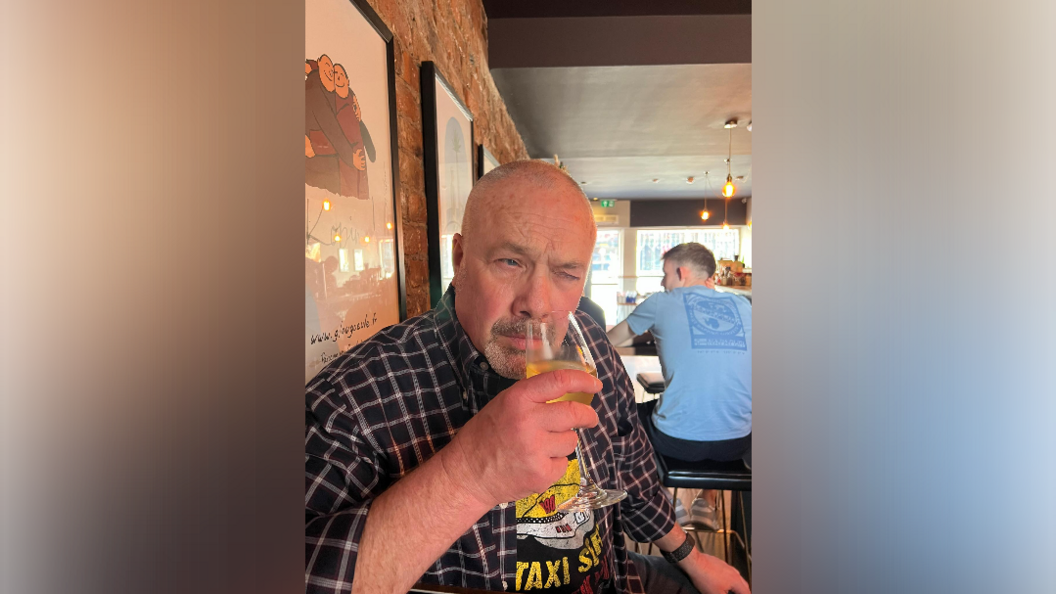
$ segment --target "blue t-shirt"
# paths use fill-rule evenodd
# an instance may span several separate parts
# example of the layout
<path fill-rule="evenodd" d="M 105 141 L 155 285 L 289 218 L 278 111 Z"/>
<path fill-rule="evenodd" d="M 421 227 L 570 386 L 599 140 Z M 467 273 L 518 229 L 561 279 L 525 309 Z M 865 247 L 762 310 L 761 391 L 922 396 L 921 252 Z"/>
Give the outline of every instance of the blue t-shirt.
<path fill-rule="evenodd" d="M 698 286 L 691 286 L 652 295 L 634 309 L 627 319 L 630 328 L 637 336 L 651 330 L 656 341 L 666 387 L 654 411 L 653 421 L 656 428 L 670 437 L 694 441 L 717 441 L 746 437 L 751 431 L 751 305 L 744 297 Z"/>

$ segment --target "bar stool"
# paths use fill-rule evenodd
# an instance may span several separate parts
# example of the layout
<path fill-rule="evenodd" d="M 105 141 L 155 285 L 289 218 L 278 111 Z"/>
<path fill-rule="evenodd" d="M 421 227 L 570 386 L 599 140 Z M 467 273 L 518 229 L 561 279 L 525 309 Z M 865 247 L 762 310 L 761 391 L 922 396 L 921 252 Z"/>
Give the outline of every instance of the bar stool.
<path fill-rule="evenodd" d="M 708 460 L 697 462 L 687 462 L 663 456 L 657 453 L 656 457 L 661 483 L 666 487 L 674 489 L 673 498 L 677 501 L 679 488 L 714 490 L 720 491 L 718 499 L 722 528 L 719 533 L 723 535 L 724 541 L 725 561 L 730 564 L 730 531 L 727 523 L 724 491 L 736 492 L 739 499 L 744 540 L 738 533 L 733 532 L 745 551 L 750 584 L 751 566 L 750 541 L 744 507 L 743 492 L 751 492 L 751 471 L 743 460 L 720 462 Z M 663 392 L 664 386 L 662 375 L 655 373 L 638 373 L 636 379 L 647 394 L 658 394 Z M 683 528 L 688 531 L 700 532 L 699 528 Z M 647 554 L 651 554 L 653 545 L 650 543 Z"/>
<path fill-rule="evenodd" d="M 725 559 L 728 564 L 731 560 L 730 547 L 730 530 L 727 522 L 724 491 L 735 491 L 739 499 L 744 540 L 737 533 L 733 532 L 745 551 L 749 576 L 751 571 L 751 559 L 747 520 L 744 510 L 743 492 L 751 492 L 751 471 L 742 460 L 723 462 L 708 460 L 696 462 L 685 462 L 657 454 L 657 465 L 662 485 L 675 489 L 673 495 L 677 501 L 679 488 L 719 490 L 719 513 L 722 525 L 720 532 L 724 537 L 725 547 Z M 688 531 L 699 532 L 699 528 L 683 528 Z"/>

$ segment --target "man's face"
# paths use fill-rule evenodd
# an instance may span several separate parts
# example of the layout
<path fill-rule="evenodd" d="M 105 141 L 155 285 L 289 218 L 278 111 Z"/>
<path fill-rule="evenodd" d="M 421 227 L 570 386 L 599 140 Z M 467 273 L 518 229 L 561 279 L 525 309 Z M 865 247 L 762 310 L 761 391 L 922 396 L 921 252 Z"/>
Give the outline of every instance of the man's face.
<path fill-rule="evenodd" d="M 342 65 L 339 64 L 334 66 L 334 84 L 337 95 L 343 98 L 347 97 L 349 93 L 349 85 L 346 71 Z"/>
<path fill-rule="evenodd" d="M 540 318 L 554 310 L 575 310 L 583 288 L 594 245 L 596 233 L 590 211 L 574 188 L 543 189 L 515 177 L 494 190 L 492 198 L 480 209 L 478 222 L 470 231 L 472 237 L 455 236 L 454 255 L 457 316 L 472 342 L 486 357 L 497 373 L 512 379 L 522 379 L 525 373 L 524 340 L 525 320 Z"/>
<path fill-rule="evenodd" d="M 663 270 L 664 274 L 662 282 L 662 286 L 666 292 L 685 285 L 685 279 L 683 276 L 680 280 L 676 264 L 670 260 L 664 260 L 663 265 Z"/>
<path fill-rule="evenodd" d="M 328 56 L 324 54 L 319 58 L 318 63 L 320 80 L 327 91 L 335 91 L 335 75 L 333 62 L 331 60 Z"/>

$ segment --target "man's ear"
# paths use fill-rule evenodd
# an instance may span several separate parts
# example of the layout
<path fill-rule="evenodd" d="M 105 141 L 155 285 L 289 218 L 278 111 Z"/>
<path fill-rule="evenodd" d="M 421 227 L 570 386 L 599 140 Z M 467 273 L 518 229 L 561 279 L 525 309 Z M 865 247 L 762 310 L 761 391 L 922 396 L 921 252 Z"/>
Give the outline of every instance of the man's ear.
<path fill-rule="evenodd" d="M 465 255 L 463 243 L 464 243 L 464 238 L 459 233 L 455 233 L 452 240 L 452 264 L 456 277 L 458 276 L 458 272 L 463 261 Z"/>
<path fill-rule="evenodd" d="M 676 270 L 676 275 L 679 281 L 681 281 L 685 278 L 685 274 L 684 273 L 685 267 L 677 267 Z"/>

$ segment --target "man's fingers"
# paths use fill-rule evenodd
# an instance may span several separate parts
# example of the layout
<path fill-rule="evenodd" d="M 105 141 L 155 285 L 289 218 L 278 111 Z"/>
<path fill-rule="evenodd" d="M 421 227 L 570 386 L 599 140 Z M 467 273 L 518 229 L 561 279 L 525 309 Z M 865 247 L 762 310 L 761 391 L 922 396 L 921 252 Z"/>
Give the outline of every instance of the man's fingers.
<path fill-rule="evenodd" d="M 746 581 L 737 572 L 736 582 L 730 587 L 729 592 L 733 592 L 735 594 L 750 594 L 750 590 L 748 585 Z"/>
<path fill-rule="evenodd" d="M 532 402 L 548 402 L 569 393 L 581 392 L 591 394 L 601 391 L 603 383 L 585 371 L 563 369 L 541 374 L 518 383 L 525 397 Z"/>
<path fill-rule="evenodd" d="M 552 468 L 550 473 L 552 478 L 549 479 L 547 486 L 539 491 L 541 493 L 562 478 L 567 470 L 568 464 L 567 458 L 552 458 L 551 460 Z"/>
<path fill-rule="evenodd" d="M 578 442 L 577 434 L 573 431 L 566 431 L 562 432 L 556 432 L 552 433 L 546 438 L 545 451 L 551 458 L 567 457 L 574 451 Z"/>
<path fill-rule="evenodd" d="M 578 402 L 568 401 L 562 401 L 548 404 L 539 412 L 540 426 L 547 431 L 560 432 L 576 428 L 588 428 L 595 427 L 599 421 L 598 416 L 592 407 Z"/>

